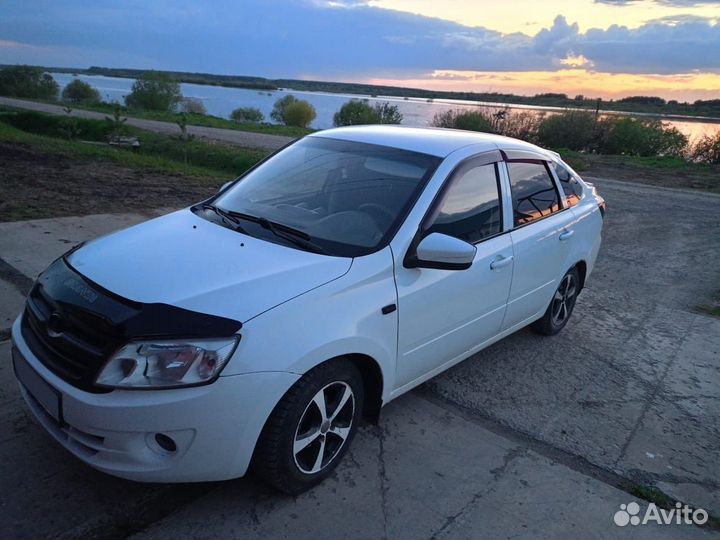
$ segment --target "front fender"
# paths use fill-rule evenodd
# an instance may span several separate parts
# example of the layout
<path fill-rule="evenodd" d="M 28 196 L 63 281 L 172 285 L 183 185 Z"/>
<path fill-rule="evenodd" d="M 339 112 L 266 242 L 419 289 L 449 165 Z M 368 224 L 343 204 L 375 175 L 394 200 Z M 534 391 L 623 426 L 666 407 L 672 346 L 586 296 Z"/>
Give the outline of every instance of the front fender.
<path fill-rule="evenodd" d="M 398 311 L 383 315 L 381 310 L 384 306 L 397 303 L 392 254 L 389 247 L 378 252 L 354 259 L 351 269 L 344 276 L 282 304 L 244 323 L 241 342 L 232 359 L 223 371 L 223 375 L 270 371 L 279 371 L 303 374 L 324 361 L 341 355 L 360 354 L 371 356 L 379 365 L 384 379 L 383 400 L 387 398 L 394 384 L 397 341 Z"/>

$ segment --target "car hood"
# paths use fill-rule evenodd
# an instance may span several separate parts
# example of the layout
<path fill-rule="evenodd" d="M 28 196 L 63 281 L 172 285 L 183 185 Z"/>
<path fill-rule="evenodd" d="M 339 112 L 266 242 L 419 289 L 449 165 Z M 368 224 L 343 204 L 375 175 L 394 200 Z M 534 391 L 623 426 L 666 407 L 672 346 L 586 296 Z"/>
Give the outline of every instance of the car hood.
<path fill-rule="evenodd" d="M 195 311 L 229 318 L 243 322 L 294 297 L 342 276 L 349 270 L 353 259 L 315 254 L 247 236 L 196 216 L 191 210 L 185 209 L 143 223 L 90 242 L 70 254 L 67 260 L 80 274 L 113 293 L 133 301 L 147 303 L 163 303 Z"/>

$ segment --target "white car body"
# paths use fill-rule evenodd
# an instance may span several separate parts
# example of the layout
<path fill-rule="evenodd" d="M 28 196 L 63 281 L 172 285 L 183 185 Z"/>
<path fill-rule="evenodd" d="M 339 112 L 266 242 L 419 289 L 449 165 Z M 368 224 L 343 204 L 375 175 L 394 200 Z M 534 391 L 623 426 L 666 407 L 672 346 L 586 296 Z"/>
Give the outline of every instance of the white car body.
<path fill-rule="evenodd" d="M 119 297 L 144 304 L 164 304 L 242 322 L 239 344 L 217 379 L 210 384 L 192 387 L 151 390 L 117 389 L 99 394 L 83 390 L 59 376 L 39 359 L 24 336 L 21 315 L 14 324 L 12 334 L 21 389 L 38 421 L 67 449 L 93 467 L 114 475 L 141 481 L 182 482 L 229 479 L 245 475 L 262 429 L 272 410 L 290 388 L 313 367 L 335 357 L 351 357 L 362 367 L 365 382 L 376 386 L 365 390 L 369 410 L 375 410 L 421 383 L 543 316 L 564 273 L 579 264 L 583 281 L 589 278 L 601 243 L 602 213 L 593 187 L 576 178 L 583 191 L 579 201 L 570 209 L 553 172 L 562 207 L 555 213 L 515 229 L 506 159 L 530 159 L 562 164 L 559 155 L 513 139 L 461 131 L 372 126 L 330 130 L 310 135 L 398 148 L 438 156 L 442 160 L 390 241 L 375 252 L 352 258 L 318 254 L 248 236 L 217 225 L 185 209 L 109 235 L 68 254 L 67 263 L 83 277 Z M 502 191 L 502 233 L 478 243 L 471 267 L 461 271 L 405 267 L 404 261 L 422 221 L 452 171 L 468 158 L 483 155 L 497 163 Z M 163 452 L 153 437 L 156 433 L 168 434 L 178 446 L 174 453 Z M 432 249 L 443 250 L 441 241 Z"/>

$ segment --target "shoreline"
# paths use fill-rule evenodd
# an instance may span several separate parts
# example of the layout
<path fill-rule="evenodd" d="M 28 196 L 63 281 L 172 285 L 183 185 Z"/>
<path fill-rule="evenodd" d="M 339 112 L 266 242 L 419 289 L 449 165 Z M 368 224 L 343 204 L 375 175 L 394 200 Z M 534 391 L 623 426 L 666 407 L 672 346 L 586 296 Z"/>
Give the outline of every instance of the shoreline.
<path fill-rule="evenodd" d="M 514 96 L 518 101 L 500 101 L 453 98 L 448 94 L 465 95 L 476 94 L 480 96 L 481 92 L 463 92 L 435 91 L 406 87 L 391 87 L 357 83 L 346 83 L 327 81 L 307 81 L 300 79 L 267 79 L 259 77 L 163 71 L 170 74 L 181 83 L 203 86 L 231 88 L 253 91 L 275 91 L 279 90 L 320 95 L 346 96 L 350 98 L 386 99 L 396 101 L 426 102 L 447 104 L 451 105 L 489 107 L 556 112 L 568 110 L 594 112 L 596 101 L 587 99 L 587 106 L 580 106 L 568 97 L 568 103 L 563 105 L 520 102 L 526 100 L 537 99 L 533 96 Z M 603 108 L 601 105 L 619 102 L 600 100 L 600 113 L 607 114 L 663 119 L 670 121 L 681 121 L 720 124 L 720 116 L 708 116 L 704 114 L 688 114 L 672 112 L 625 110 L 614 108 Z M 145 70 L 115 68 L 76 69 L 59 67 L 55 68 L 41 67 L 51 74 L 78 75 L 116 79 L 130 79 Z M 339 89 L 333 91 L 334 87 L 358 88 L 358 92 L 350 92 Z M 326 86 L 316 91 L 302 86 Z M 377 89 L 378 93 L 367 93 L 359 90 L 364 89 Z M 217 81 L 201 79 L 215 76 Z M 386 93 L 392 89 L 398 93 Z M 115 70 L 117 74 L 107 73 Z"/>

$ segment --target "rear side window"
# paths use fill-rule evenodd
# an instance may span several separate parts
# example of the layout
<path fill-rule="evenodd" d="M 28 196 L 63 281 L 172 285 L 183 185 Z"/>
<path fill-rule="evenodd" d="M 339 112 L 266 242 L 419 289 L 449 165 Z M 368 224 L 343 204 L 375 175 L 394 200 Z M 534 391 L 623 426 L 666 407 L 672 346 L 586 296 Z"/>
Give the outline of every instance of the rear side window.
<path fill-rule="evenodd" d="M 523 225 L 559 211 L 559 197 L 553 180 L 545 164 L 541 162 L 507 162 L 511 187 L 514 218 L 515 226 Z"/>
<path fill-rule="evenodd" d="M 571 174 L 569 170 L 559 163 L 554 163 L 553 165 L 557 176 L 560 182 L 568 207 L 572 207 L 578 203 L 582 195 L 582 187 L 576 178 Z"/>
<path fill-rule="evenodd" d="M 469 162 L 460 167 L 454 174 L 449 187 L 445 192 L 429 231 L 446 234 L 471 243 L 477 242 L 501 231 L 501 214 L 497 168 L 496 164 L 475 165 Z"/>

